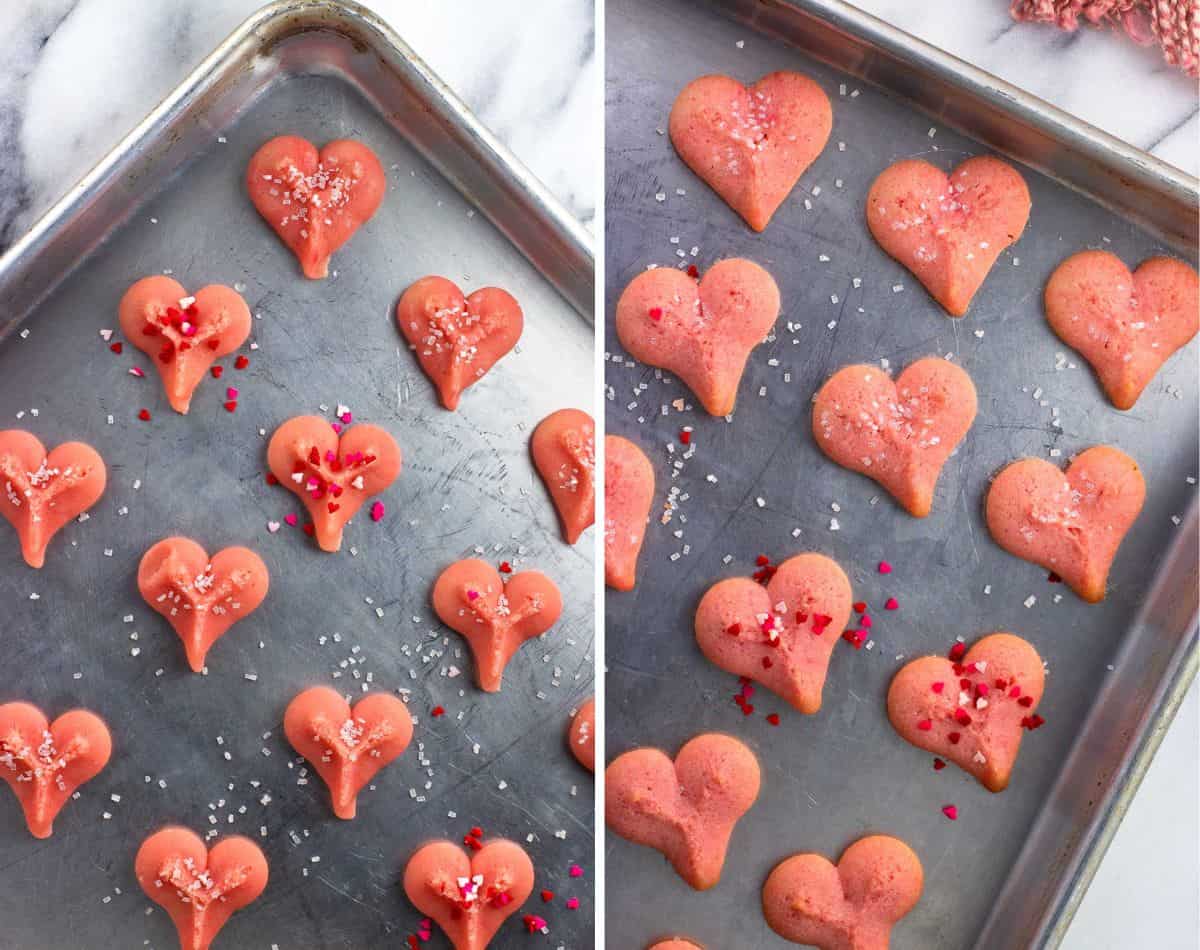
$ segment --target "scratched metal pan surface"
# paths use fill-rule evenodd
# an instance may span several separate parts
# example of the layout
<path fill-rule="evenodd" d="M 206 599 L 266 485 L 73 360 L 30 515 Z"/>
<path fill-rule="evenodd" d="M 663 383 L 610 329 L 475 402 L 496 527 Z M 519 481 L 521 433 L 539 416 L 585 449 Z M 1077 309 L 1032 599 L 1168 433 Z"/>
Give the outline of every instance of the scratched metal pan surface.
<path fill-rule="evenodd" d="M 175 946 L 168 915 L 149 904 L 133 877 L 133 855 L 144 836 L 166 823 L 251 836 L 265 849 L 272 876 L 264 896 L 229 921 L 218 946 L 340 948 L 399 946 L 421 919 L 397 883 L 408 856 L 426 839 L 461 838 L 473 825 L 520 842 L 532 855 L 539 885 L 561 896 L 552 906 L 533 898 L 557 945 L 588 946 L 592 931 L 593 782 L 565 745 L 569 713 L 592 691 L 593 575 L 590 534 L 572 548 L 561 542 L 553 508 L 531 465 L 527 441 L 535 423 L 555 408 L 592 405 L 591 255 L 582 231 L 387 27 L 358 7 L 293 2 L 269 8 L 247 23 L 0 264 L 0 307 L 10 330 L 0 346 L 0 427 L 27 427 L 49 445 L 76 438 L 95 445 L 109 465 L 108 489 L 85 523 L 68 525 L 54 540 L 43 571 L 26 568 L 8 525 L 0 526 L 1 701 L 28 699 L 53 714 L 79 704 L 103 715 L 115 736 L 112 762 L 61 814 L 49 841 L 33 840 L 7 790 L 0 798 L 0 910 L 6 948 Z M 265 140 L 291 132 L 318 142 L 349 136 L 370 144 L 387 170 L 388 194 L 379 211 L 334 259 L 330 279 L 310 282 L 247 200 L 242 179 L 249 157 Z M 395 434 L 405 467 L 385 496 L 385 520 L 354 519 L 339 555 L 322 554 L 298 528 L 266 529 L 299 507 L 292 495 L 264 483 L 266 435 L 293 414 L 331 413 L 339 403 Z M 153 366 L 130 346 L 114 356 L 98 331 L 116 326 L 116 303 L 134 279 L 165 270 L 192 289 L 213 281 L 241 288 L 255 315 L 249 368 L 203 381 L 186 418 L 169 411 Z M 281 731 L 282 712 L 297 691 L 314 684 L 405 693 L 417 724 L 412 747 L 362 793 L 354 822 L 334 819 L 323 782 L 303 773 Z M 446 275 L 469 289 L 493 283 L 511 290 L 527 315 L 522 344 L 465 395 L 457 413 L 444 411 L 395 327 L 393 307 L 406 285 L 429 272 Z M 245 543 L 264 557 L 272 578 L 266 602 L 211 649 L 207 676 L 188 673 L 176 634 L 140 600 L 134 581 L 140 556 L 154 541 L 176 532 L 195 538 L 210 551 Z M 437 574 L 452 560 L 475 555 L 545 571 L 564 592 L 565 615 L 543 639 L 527 644 L 508 666 L 499 695 L 476 690 L 466 645 L 434 619 L 428 597 Z M 493 945 L 512 948 L 528 941 L 518 913 L 504 925 Z M 222 409 L 227 384 L 241 390 L 236 414 Z"/>
<path fill-rule="evenodd" d="M 608 430 L 641 444 L 655 466 L 658 490 L 634 592 L 609 594 L 607 605 L 607 757 L 644 744 L 674 751 L 697 733 L 723 730 L 749 743 L 765 772 L 760 799 L 736 827 L 721 883 L 706 894 L 691 891 L 656 853 L 610 836 L 606 845 L 609 947 L 641 947 L 666 934 L 685 934 L 707 946 L 786 947 L 761 918 L 760 887 L 774 863 L 800 850 L 836 857 L 851 841 L 873 831 L 897 835 L 916 849 L 926 872 L 923 900 L 894 930 L 892 946 L 905 950 L 1042 947 L 1056 944 L 1195 669 L 1197 519 L 1193 500 L 1198 428 L 1195 342 L 1168 362 L 1131 412 L 1113 410 L 1084 362 L 1050 333 L 1040 306 L 1043 284 L 1060 260 L 1087 247 L 1107 248 L 1132 264 L 1160 252 L 1196 259 L 1195 181 L 834 0 L 780 3 L 611 0 L 608 6 L 606 299 Z M 820 714 L 804 718 L 761 687 L 746 717 L 732 701 L 737 680 L 704 660 L 694 642 L 693 615 L 703 591 L 720 578 L 750 574 L 759 553 L 779 561 L 806 549 L 830 555 L 848 571 L 856 597 L 874 607 L 870 649 L 835 648 Z M 914 279 L 875 245 L 864 224 L 865 192 L 879 172 L 896 160 L 919 155 L 944 169 L 992 148 L 1014 157 L 1033 194 L 1032 216 L 1020 242 L 1001 257 L 963 320 L 948 319 Z M 975 425 L 941 475 L 932 514 L 922 521 L 906 516 L 876 484 L 833 464 L 817 450 L 810 433 L 811 396 L 834 370 L 849 363 L 887 360 L 894 371 L 927 354 L 952 358 L 970 372 L 981 398 Z M 774 69 L 796 69 L 817 79 L 834 105 L 831 141 L 763 234 L 755 234 L 679 160 L 664 133 L 672 101 L 687 82 L 705 73 L 727 73 L 747 83 Z M 1010 788 L 992 795 L 955 767 L 935 773 L 931 756 L 903 743 L 886 720 L 884 699 L 892 675 L 905 662 L 1002 628 L 1027 637 L 1049 664 L 1043 727 L 1025 738 Z M 731 420 L 709 418 L 679 381 L 628 359 L 612 330 L 615 304 L 624 285 L 650 264 L 700 267 L 736 255 L 767 266 L 781 287 L 783 309 L 772 336 L 752 353 Z M 1098 442 L 1115 444 L 1141 462 L 1148 483 L 1147 503 L 1116 558 L 1106 601 L 1093 607 L 992 543 L 981 514 L 989 479 L 1007 462 L 1026 455 L 1065 461 Z M 942 817 L 945 804 L 958 805 L 957 822 Z M 678 439 L 684 425 L 694 429 L 690 447 Z M 896 567 L 887 577 L 876 570 L 884 558 Z M 890 595 L 901 608 L 881 610 Z"/>

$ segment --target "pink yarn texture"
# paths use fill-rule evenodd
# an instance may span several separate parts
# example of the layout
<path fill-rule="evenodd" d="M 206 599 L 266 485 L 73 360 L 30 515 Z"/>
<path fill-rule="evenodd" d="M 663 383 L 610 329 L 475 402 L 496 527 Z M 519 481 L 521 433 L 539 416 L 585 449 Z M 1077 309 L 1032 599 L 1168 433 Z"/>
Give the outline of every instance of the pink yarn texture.
<path fill-rule="evenodd" d="M 1011 0 L 1011 14 L 1018 20 L 1052 23 L 1062 29 L 1072 31 L 1078 28 L 1081 19 L 1095 25 L 1120 25 L 1135 41 L 1144 45 L 1157 41 L 1167 62 L 1184 70 L 1191 76 L 1200 75 L 1200 0 Z"/>

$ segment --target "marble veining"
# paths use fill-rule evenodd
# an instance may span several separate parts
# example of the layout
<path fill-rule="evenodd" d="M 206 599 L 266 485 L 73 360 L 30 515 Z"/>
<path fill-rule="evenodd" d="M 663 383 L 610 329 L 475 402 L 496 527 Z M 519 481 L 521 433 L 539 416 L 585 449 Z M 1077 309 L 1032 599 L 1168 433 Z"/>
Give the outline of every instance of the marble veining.
<path fill-rule="evenodd" d="M 0 251 L 14 241 L 248 15 L 263 5 L 259 0 L 207 0 L 202 4 L 178 0 L 5 0 L 0 3 Z M 528 167 L 586 224 L 592 225 L 599 160 L 601 87 L 595 42 L 593 0 L 440 0 L 432 4 L 407 0 L 366 0 L 365 5 L 381 15 Z"/>

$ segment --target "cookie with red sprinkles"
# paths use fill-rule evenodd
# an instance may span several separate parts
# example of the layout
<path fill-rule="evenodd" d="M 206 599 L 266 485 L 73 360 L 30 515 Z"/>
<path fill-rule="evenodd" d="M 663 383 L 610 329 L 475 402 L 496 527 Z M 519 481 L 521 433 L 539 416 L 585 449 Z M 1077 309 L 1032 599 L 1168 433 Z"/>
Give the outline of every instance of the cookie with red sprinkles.
<path fill-rule="evenodd" d="M 762 888 L 763 913 L 769 927 L 786 940 L 829 950 L 888 950 L 891 929 L 916 906 L 922 894 L 924 881 L 923 868 L 915 852 L 900 840 L 883 834 L 858 839 L 845 850 L 836 865 L 817 853 L 795 854 L 774 867 Z"/>
<path fill-rule="evenodd" d="M 403 885 L 407 897 L 420 912 L 438 923 L 456 950 L 484 950 L 508 918 L 517 913 L 534 891 L 534 867 L 527 853 L 518 844 L 502 839 L 492 839 L 468 853 L 451 841 L 435 841 L 420 848 L 409 860 L 404 870 Z M 544 928 L 545 920 L 534 918 L 541 923 L 530 931 Z"/>
<path fill-rule="evenodd" d="M 304 504 L 312 520 L 311 531 L 321 549 L 328 552 L 339 550 L 345 525 L 368 499 L 385 490 L 399 475 L 402 463 L 401 451 L 395 440 L 386 430 L 374 425 L 358 424 L 344 430 L 319 416 L 297 416 L 281 424 L 272 435 L 268 447 L 268 465 L 277 482 L 296 494 Z M 372 520 L 379 521 L 383 515 L 383 504 L 377 501 L 372 509 Z"/>
<path fill-rule="evenodd" d="M 122 332 L 130 342 L 148 356 L 159 373 L 169 403 L 176 412 L 187 414 L 195 391 L 204 378 L 216 360 L 237 350 L 251 333 L 252 317 L 245 300 L 233 289 L 220 285 L 208 285 L 190 295 L 175 279 L 157 274 L 139 280 L 126 291 L 119 304 L 119 319 Z"/>
<path fill-rule="evenodd" d="M 818 553 L 804 553 L 790 558 L 775 567 L 766 586 L 752 578 L 730 578 L 716 583 L 705 593 L 697 609 L 694 624 L 696 640 L 703 654 L 719 668 L 765 685 L 802 713 L 812 714 L 820 710 L 822 692 L 832 653 L 850 618 L 852 593 L 848 577 L 836 562 Z"/>
<path fill-rule="evenodd" d="M 656 748 L 638 748 L 618 756 L 606 769 L 606 824 L 616 834 L 634 843 L 646 845 L 661 851 L 681 877 L 695 890 L 706 890 L 718 884 L 731 836 L 738 820 L 751 808 L 758 796 L 761 779 L 759 764 L 752 751 L 737 739 L 723 734 L 702 734 L 685 743 L 674 760 Z"/>
<path fill-rule="evenodd" d="M 911 661 L 896 673 L 887 692 L 887 716 L 902 739 L 938 757 L 953 763 L 977 778 L 991 792 L 1001 792 L 1009 783 L 1024 733 L 1039 727 L 1043 721 L 1035 711 L 1044 691 L 1045 677 L 1042 660 L 1031 644 L 1012 633 L 1000 632 L 983 637 L 967 651 L 961 641 L 953 646 L 948 657 L 930 656 Z"/>

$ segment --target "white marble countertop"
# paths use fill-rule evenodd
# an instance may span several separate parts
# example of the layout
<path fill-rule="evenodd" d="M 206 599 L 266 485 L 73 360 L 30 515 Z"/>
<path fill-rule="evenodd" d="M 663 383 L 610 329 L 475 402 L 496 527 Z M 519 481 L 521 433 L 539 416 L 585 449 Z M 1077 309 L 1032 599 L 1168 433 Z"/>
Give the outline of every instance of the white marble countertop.
<path fill-rule="evenodd" d="M 7 0 L 0 7 L 0 249 L 12 242 L 249 13 L 261 5 L 257 0 L 210 0 L 202 6 L 180 0 Z M 424 5 L 405 0 L 366 0 L 366 5 L 380 12 L 569 208 L 591 225 L 595 211 L 602 95 L 590 0 L 446 0 Z M 1196 83 L 1163 63 L 1156 48 L 1141 49 L 1110 31 L 1085 30 L 1068 36 L 1048 27 L 1012 23 L 1004 0 L 856 0 L 859 6 L 1196 175 L 1200 170 L 1200 120 Z M 1066 950 L 1116 950 L 1145 945 L 1167 950 L 1195 950 L 1200 944 L 1198 842 L 1200 699 L 1194 685 L 1068 934 Z"/>

